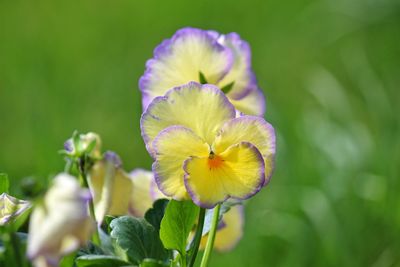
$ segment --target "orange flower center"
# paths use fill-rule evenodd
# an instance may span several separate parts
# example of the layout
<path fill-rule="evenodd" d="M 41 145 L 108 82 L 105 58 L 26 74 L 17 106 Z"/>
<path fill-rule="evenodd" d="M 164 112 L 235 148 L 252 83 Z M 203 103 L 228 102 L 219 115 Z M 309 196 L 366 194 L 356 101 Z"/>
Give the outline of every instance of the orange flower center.
<path fill-rule="evenodd" d="M 222 158 L 216 155 L 212 152 L 211 152 L 208 159 L 208 166 L 210 170 L 213 169 L 221 167 L 223 165 L 224 161 Z"/>

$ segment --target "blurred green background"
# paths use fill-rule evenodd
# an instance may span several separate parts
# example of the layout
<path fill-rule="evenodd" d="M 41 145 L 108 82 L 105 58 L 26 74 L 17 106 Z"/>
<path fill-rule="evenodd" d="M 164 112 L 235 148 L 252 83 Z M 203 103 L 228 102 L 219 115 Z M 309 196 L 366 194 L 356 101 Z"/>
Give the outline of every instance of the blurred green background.
<path fill-rule="evenodd" d="M 212 266 L 366 266 L 380 267 L 400 266 L 400 119 L 400 2 L 395 0 L 304 0 L 282 1 L 275 0 L 219 1 L 140 1 L 134 0 L 58 1 L 42 0 L 36 1 L 0 0 L 0 171 L 8 173 L 12 181 L 12 191 L 18 195 L 19 182 L 25 177 L 34 175 L 43 179 L 63 170 L 64 161 L 57 152 L 76 128 L 81 132 L 94 131 L 102 136 L 104 148 L 119 152 L 127 170 L 139 167 L 150 168 L 151 162 L 140 136 L 139 121 L 141 110 L 138 80 L 144 70 L 145 61 L 151 57 L 154 47 L 181 27 L 190 26 L 217 30 L 224 33 L 236 31 L 252 45 L 253 65 L 260 84 L 267 97 L 266 119 L 275 126 L 278 138 L 276 171 L 269 186 L 247 203 L 245 234 L 238 246 L 230 253 L 213 255 Z"/>

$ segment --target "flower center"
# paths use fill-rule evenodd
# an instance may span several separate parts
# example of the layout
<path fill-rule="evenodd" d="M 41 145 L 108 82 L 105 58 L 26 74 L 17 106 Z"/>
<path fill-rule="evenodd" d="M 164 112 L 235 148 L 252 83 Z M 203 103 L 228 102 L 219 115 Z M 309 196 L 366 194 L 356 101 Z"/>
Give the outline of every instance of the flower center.
<path fill-rule="evenodd" d="M 215 169 L 221 167 L 223 165 L 224 161 L 220 156 L 215 155 L 213 151 L 211 151 L 209 155 L 208 162 L 208 166 L 210 170 L 213 169 Z"/>

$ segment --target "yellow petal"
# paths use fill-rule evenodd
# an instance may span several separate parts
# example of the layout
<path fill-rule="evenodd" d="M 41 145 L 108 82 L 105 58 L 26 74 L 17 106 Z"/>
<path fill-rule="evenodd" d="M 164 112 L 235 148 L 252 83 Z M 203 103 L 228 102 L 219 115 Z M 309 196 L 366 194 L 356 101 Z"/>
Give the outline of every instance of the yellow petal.
<path fill-rule="evenodd" d="M 212 144 L 217 132 L 224 122 L 235 117 L 235 109 L 218 87 L 210 85 L 203 85 L 193 82 L 177 88 L 172 89 L 163 97 L 159 97 L 154 100 L 143 115 L 141 119 L 141 126 L 142 134 L 148 150 L 154 157 L 154 152 L 152 148 L 152 143 L 155 137 L 164 129 L 173 125 L 180 125 L 189 128 L 205 142 Z"/>
<path fill-rule="evenodd" d="M 119 168 L 116 173 L 112 195 L 111 204 L 109 214 L 114 215 L 124 215 L 128 213 L 129 205 L 130 201 L 130 197 L 128 197 L 132 195 L 132 183 L 129 176 L 126 172 Z"/>
<path fill-rule="evenodd" d="M 194 157 L 187 160 L 184 167 L 187 174 L 185 176 L 185 185 L 193 201 L 198 205 L 205 208 L 211 208 L 230 197 L 241 199 L 245 199 L 253 195 L 259 191 L 264 181 L 264 161 L 259 151 L 250 143 L 243 142 L 232 146 L 222 153 L 213 157 Z"/>
<path fill-rule="evenodd" d="M 233 61 L 233 56 L 231 50 L 221 45 L 206 31 L 189 28 L 185 28 L 180 30 L 169 40 L 164 41 L 154 52 L 154 58 L 150 60 L 146 63 L 146 73 L 140 78 L 139 86 L 145 95 L 143 103 L 144 109 L 153 98 L 157 96 L 163 95 L 171 88 L 185 84 L 191 81 L 199 81 L 199 72 L 202 72 L 206 78 L 208 83 L 214 84 L 220 80 L 227 72 L 231 68 Z"/>
<path fill-rule="evenodd" d="M 243 117 L 236 118 L 224 124 L 215 141 L 213 148 L 216 153 L 221 153 L 227 149 L 231 144 L 235 144 L 241 142 L 248 142 L 254 145 L 259 150 L 263 157 L 265 162 L 265 168 L 266 182 L 268 182 L 273 170 L 275 150 L 275 132 L 272 126 L 262 118 L 255 116 L 241 116 Z"/>
<path fill-rule="evenodd" d="M 105 215 L 124 215 L 128 213 L 130 198 L 132 191 L 132 183 L 128 175 L 122 170 L 112 165 L 112 163 L 104 161 L 98 161 L 93 167 L 89 176 L 89 185 L 93 196 L 93 200 L 95 207 L 96 220 L 101 223 Z"/>
<path fill-rule="evenodd" d="M 191 130 L 182 126 L 170 126 L 161 132 L 156 138 L 153 143 L 155 152 L 155 158 L 156 160 L 153 165 L 153 170 L 156 182 L 160 190 L 166 195 L 176 199 L 182 199 L 187 197 L 186 190 L 183 179 L 184 175 L 183 165 L 185 160 L 193 156 L 207 156 L 209 153 L 209 146 Z"/>
<path fill-rule="evenodd" d="M 237 205 L 232 207 L 231 207 L 229 211 L 223 215 L 222 224 L 222 228 L 218 229 L 216 235 L 214 245 L 214 249 L 221 252 L 225 252 L 231 250 L 239 241 L 243 235 L 243 226 L 244 222 L 243 207 L 242 205 Z M 202 237 L 201 243 L 200 245 L 200 249 L 204 249 L 208 238 L 208 235 Z"/>
<path fill-rule="evenodd" d="M 133 184 L 133 188 L 130 206 L 130 213 L 137 217 L 144 217 L 146 211 L 152 207 L 154 201 L 160 198 L 164 198 L 166 197 L 158 188 L 156 184 L 153 172 L 145 170 L 140 169 L 136 169 L 130 173 L 130 177 Z"/>
<path fill-rule="evenodd" d="M 244 114 L 248 115 L 263 116 L 265 112 L 265 98 L 262 91 L 257 88 L 254 88 L 244 97 L 238 100 L 237 100 L 230 98 L 231 103 L 235 106 L 235 108 Z"/>

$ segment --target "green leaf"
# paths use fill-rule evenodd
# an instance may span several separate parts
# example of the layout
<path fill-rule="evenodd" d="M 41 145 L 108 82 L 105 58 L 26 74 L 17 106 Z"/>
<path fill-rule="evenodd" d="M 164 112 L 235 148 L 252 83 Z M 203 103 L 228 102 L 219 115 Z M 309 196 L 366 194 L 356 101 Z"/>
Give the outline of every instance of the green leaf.
<path fill-rule="evenodd" d="M 118 246 L 124 250 L 129 260 L 134 264 L 138 264 L 146 258 L 150 258 L 164 261 L 165 260 L 169 259 L 169 253 L 163 246 L 159 237 L 158 232 L 154 227 L 145 220 L 128 216 L 124 216 L 113 220 L 110 225 L 111 229 L 111 237 L 115 239 Z"/>
<path fill-rule="evenodd" d="M 75 262 L 78 267 L 111 267 L 109 266 L 115 267 L 126 266 L 130 265 L 130 264 L 115 256 L 105 255 L 85 255 L 77 258 Z"/>
<path fill-rule="evenodd" d="M 73 252 L 75 253 L 72 253 L 63 257 L 60 262 L 59 265 L 61 267 L 69 267 L 74 266 L 75 256 L 76 258 L 77 252 Z"/>
<path fill-rule="evenodd" d="M 169 200 L 165 199 L 158 199 L 153 203 L 153 207 L 146 211 L 144 218 L 159 232 L 160 228 L 161 221 L 164 215 L 166 208 L 168 204 Z"/>
<path fill-rule="evenodd" d="M 206 79 L 204 74 L 200 71 L 199 74 L 199 80 L 201 84 L 207 84 L 208 83 Z"/>
<path fill-rule="evenodd" d="M 161 222 L 160 235 L 162 241 L 164 245 L 167 249 L 174 249 L 180 252 L 182 256 L 186 256 L 186 245 L 189 234 L 192 229 L 194 225 L 199 212 L 199 208 L 191 201 L 181 201 L 171 200 L 168 204 L 164 217 Z"/>
<path fill-rule="evenodd" d="M 234 81 L 230 83 L 221 88 L 222 91 L 226 94 L 230 92 L 233 87 L 235 83 Z"/>
<path fill-rule="evenodd" d="M 140 267 L 167 267 L 171 265 L 165 263 L 161 261 L 159 261 L 152 259 L 144 259 L 139 266 Z"/>
<path fill-rule="evenodd" d="M 0 173 L 0 193 L 8 193 L 9 191 L 9 182 L 8 175 L 4 173 Z"/>

